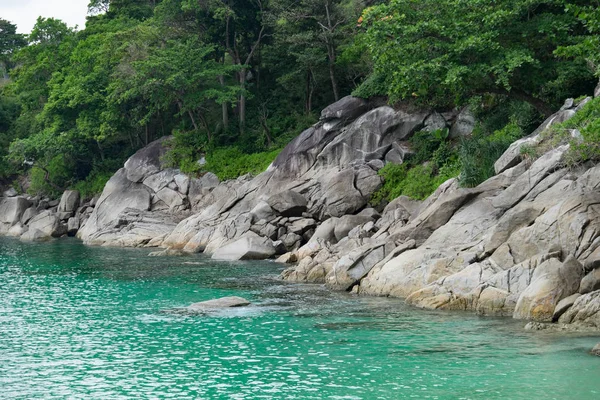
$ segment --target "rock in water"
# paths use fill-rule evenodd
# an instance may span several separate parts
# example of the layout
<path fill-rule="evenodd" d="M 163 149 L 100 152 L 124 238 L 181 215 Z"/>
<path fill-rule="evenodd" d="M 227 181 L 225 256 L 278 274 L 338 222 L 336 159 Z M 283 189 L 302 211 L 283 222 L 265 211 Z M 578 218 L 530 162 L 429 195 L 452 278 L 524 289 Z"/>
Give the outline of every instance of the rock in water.
<path fill-rule="evenodd" d="M 187 315 L 202 314 L 222 309 L 242 307 L 252 304 L 247 300 L 243 298 L 235 296 L 231 296 L 191 304 L 187 307 L 176 308 L 162 311 L 162 312 Z"/>
<path fill-rule="evenodd" d="M 251 304 L 248 300 L 237 296 L 231 296 L 200 302 L 194 303 L 187 307 L 188 309 L 193 310 L 213 309 L 224 308 L 240 307 L 247 306 Z"/>
<path fill-rule="evenodd" d="M 591 354 L 598 356 L 600 356 L 600 343 L 599 343 L 591 350 Z"/>

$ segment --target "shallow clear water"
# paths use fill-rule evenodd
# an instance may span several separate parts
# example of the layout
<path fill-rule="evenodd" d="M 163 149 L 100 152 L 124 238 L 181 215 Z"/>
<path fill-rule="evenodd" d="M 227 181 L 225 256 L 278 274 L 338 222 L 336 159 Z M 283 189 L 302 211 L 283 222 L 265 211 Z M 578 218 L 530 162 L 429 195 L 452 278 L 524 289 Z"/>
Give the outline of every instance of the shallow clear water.
<path fill-rule="evenodd" d="M 289 285 L 274 279 L 282 267 L 268 262 L 244 263 L 217 263 L 203 257 L 150 258 L 147 250 L 92 248 L 70 239 L 43 244 L 27 244 L 0 238 L 0 398 L 46 399 L 51 398 L 114 399 L 122 398 L 291 399 L 397 399 L 410 398 L 455 399 L 600 399 L 600 358 L 587 354 L 600 338 L 549 335 L 522 331 L 523 324 L 509 319 L 480 318 L 464 313 L 429 312 L 406 307 L 401 300 L 360 297 L 331 293 L 316 285 Z M 159 311 L 225 295 L 239 295 L 253 301 L 252 307 L 196 317 L 168 315 Z"/>

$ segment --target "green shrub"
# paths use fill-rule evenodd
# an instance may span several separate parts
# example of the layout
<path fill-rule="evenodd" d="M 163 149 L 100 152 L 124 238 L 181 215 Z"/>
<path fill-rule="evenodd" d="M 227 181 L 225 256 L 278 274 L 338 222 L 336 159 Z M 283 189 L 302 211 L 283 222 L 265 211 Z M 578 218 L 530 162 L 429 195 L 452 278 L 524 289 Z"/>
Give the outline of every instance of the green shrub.
<path fill-rule="evenodd" d="M 494 164 L 498 159 L 514 141 L 523 136 L 523 131 L 516 122 L 511 122 L 502 129 L 494 132 L 491 136 L 483 136 L 475 134 L 470 137 L 462 139 L 459 148 L 458 154 L 461 171 L 459 181 L 462 187 L 474 187 L 495 175 Z"/>
<path fill-rule="evenodd" d="M 30 185 L 28 190 L 28 194 L 46 196 L 55 198 L 61 195 L 64 188 L 68 187 L 73 178 L 72 174 L 73 168 L 64 156 L 60 155 L 53 158 L 46 167 L 47 172 L 37 166 L 32 167 L 29 173 Z"/>
<path fill-rule="evenodd" d="M 206 150 L 207 145 L 205 136 L 196 131 L 187 131 L 173 130 L 173 136 L 168 145 L 169 149 L 163 157 L 162 161 L 166 167 L 179 168 L 183 173 L 191 175 L 197 175 L 201 168 L 197 161 L 202 153 Z"/>
<path fill-rule="evenodd" d="M 433 162 L 428 163 L 412 167 L 408 164 L 388 164 L 379 171 L 379 175 L 383 177 L 384 181 L 383 185 L 378 191 L 374 193 L 370 201 L 371 205 L 377 205 L 384 201 L 390 201 L 402 195 L 403 195 L 419 200 L 423 200 L 433 193 L 442 183 L 451 178 L 458 176 L 460 169 L 456 157 L 452 157 L 450 160 L 438 169 Z"/>
<path fill-rule="evenodd" d="M 251 154 L 245 154 L 236 147 L 227 147 L 229 148 L 216 149 L 208 153 L 206 157 L 207 164 L 203 166 L 203 170 L 215 173 L 221 180 L 234 179 L 245 174 L 250 173 L 254 175 L 264 172 L 277 156 L 282 149 L 279 149 L 263 152 Z"/>
<path fill-rule="evenodd" d="M 89 199 L 98 194 L 102 192 L 106 184 L 113 174 L 113 172 L 99 172 L 93 171 L 85 180 L 77 182 L 73 187 L 74 190 L 78 190 L 82 198 Z"/>

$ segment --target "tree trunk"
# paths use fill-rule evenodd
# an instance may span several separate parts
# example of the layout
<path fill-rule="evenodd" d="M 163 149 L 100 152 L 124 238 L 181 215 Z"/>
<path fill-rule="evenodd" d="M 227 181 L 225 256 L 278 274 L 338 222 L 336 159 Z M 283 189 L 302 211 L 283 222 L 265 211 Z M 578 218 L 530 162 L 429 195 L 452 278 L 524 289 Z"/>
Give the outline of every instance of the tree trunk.
<path fill-rule="evenodd" d="M 329 71 L 331 83 L 335 101 L 339 101 L 339 96 L 337 84 L 335 76 L 335 73 L 334 64 L 330 62 L 329 67 Z"/>
<path fill-rule="evenodd" d="M 240 87 L 241 91 L 240 95 L 239 110 L 239 125 L 240 131 L 243 135 L 246 121 L 246 96 L 245 92 L 246 78 L 246 69 L 242 68 L 239 73 Z"/>
<path fill-rule="evenodd" d="M 221 104 L 222 112 L 222 122 L 224 131 L 227 131 L 229 126 L 228 106 L 228 102 L 224 102 Z M 219 79 L 219 80 L 221 87 L 224 87 L 225 85 L 224 77 L 220 74 Z"/>

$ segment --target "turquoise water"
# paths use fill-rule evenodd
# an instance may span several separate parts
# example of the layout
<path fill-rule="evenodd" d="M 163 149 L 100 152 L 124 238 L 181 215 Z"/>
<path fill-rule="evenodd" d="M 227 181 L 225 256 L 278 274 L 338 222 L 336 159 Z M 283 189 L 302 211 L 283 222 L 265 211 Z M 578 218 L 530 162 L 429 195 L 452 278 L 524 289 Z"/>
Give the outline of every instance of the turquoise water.
<path fill-rule="evenodd" d="M 406 307 L 401 300 L 360 297 L 331 293 L 316 285 L 289 285 L 274 279 L 282 267 L 272 263 L 217 263 L 203 257 L 150 258 L 147 250 L 90 248 L 70 239 L 43 244 L 27 244 L 0 238 L 0 398 L 15 399 L 107 399 L 134 398 L 271 399 L 600 399 L 600 358 L 587 354 L 600 337 L 568 337 L 522 331 L 523 324 L 509 319 L 480 318 L 464 313 L 429 312 Z M 252 307 L 196 317 L 169 315 L 159 311 L 225 295 L 240 295 L 254 302 Z"/>

